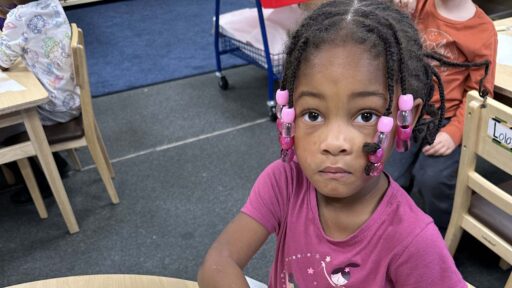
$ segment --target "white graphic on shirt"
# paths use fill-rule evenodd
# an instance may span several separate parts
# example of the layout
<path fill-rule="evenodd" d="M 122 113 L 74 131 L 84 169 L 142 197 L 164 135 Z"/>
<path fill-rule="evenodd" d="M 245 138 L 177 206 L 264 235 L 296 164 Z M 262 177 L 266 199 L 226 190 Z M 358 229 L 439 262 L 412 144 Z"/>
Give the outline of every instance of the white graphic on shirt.
<path fill-rule="evenodd" d="M 305 287 L 324 286 L 321 288 L 330 287 L 349 288 L 350 284 L 351 274 L 355 271 L 351 268 L 357 268 L 361 266 L 357 263 L 351 262 L 344 264 L 337 263 L 336 259 L 330 256 L 322 255 L 315 253 L 296 253 L 284 258 L 285 267 L 280 274 L 280 281 L 279 288 L 294 288 Z M 330 285 L 325 284 L 325 280 L 318 281 L 325 278 Z M 334 267 L 334 269 L 328 267 Z M 318 265 L 314 263 L 319 263 Z"/>
<path fill-rule="evenodd" d="M 424 30 L 422 34 L 422 42 L 425 49 L 440 55 L 444 58 L 449 59 L 455 61 L 459 58 L 460 52 L 456 46 L 452 37 L 447 33 L 437 29 L 431 28 Z M 432 61 L 431 65 L 432 64 L 436 66 L 441 74 L 445 74 L 448 68 L 444 66 L 439 66 L 438 62 Z"/>
<path fill-rule="evenodd" d="M 334 287 L 342 287 L 349 282 L 351 276 L 350 272 L 350 268 L 356 268 L 360 266 L 359 264 L 354 263 L 350 263 L 343 267 L 334 269 L 330 274 L 331 275 L 328 274 L 326 269 L 326 265 L 324 261 L 321 261 L 322 267 L 325 275 L 330 284 Z M 326 262 L 330 261 L 330 257 L 326 257 Z"/>

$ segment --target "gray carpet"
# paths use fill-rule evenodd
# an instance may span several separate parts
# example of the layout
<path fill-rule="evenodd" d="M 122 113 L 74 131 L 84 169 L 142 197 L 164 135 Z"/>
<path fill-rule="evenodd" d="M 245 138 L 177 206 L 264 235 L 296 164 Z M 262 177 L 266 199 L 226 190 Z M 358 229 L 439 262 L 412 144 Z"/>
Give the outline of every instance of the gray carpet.
<path fill-rule="evenodd" d="M 68 235 L 63 221 L 54 200 L 46 201 L 50 218 L 41 221 L 32 205 L 17 207 L 9 202 L 7 194 L 0 194 L 0 286 L 71 275 L 118 273 L 160 275 L 194 280 L 199 263 L 211 243 L 244 202 L 254 181 L 262 169 L 278 156 L 278 147 L 274 124 L 266 120 L 266 75 L 263 71 L 250 66 L 226 71 L 231 87 L 229 91 L 219 91 L 214 75 L 205 75 L 94 99 L 94 103 L 98 121 L 117 175 L 115 182 L 121 201 L 119 205 L 111 204 L 95 168 L 87 168 L 65 180 L 65 185 L 81 230 L 75 235 Z M 470 237 L 464 237 L 456 260 L 466 280 L 479 287 L 503 287 L 509 273 L 498 268 L 498 257 Z M 273 254 L 273 240 L 270 240 L 250 263 L 245 274 L 261 281 L 266 281 Z M 87 151 L 79 151 L 84 166 L 89 166 L 91 161 Z M 219 130 L 220 134 L 208 135 Z M 246 127 L 237 127 L 249 123 Z"/>

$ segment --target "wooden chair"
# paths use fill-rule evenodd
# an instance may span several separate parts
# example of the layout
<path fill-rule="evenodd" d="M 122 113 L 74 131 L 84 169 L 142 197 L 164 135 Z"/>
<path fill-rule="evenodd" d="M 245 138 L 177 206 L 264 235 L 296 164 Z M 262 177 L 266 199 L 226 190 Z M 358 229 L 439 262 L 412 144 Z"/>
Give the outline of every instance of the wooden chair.
<path fill-rule="evenodd" d="M 45 132 L 52 152 L 63 151 L 67 151 L 76 165 L 78 161 L 74 152 L 75 148 L 87 146 L 97 167 L 102 180 L 104 183 L 111 200 L 115 204 L 119 203 L 119 198 L 113 183 L 112 179 L 115 175 L 94 116 L 91 97 L 83 34 L 74 22 L 71 26 L 71 44 L 75 81 L 80 90 L 81 112 L 81 116 L 71 121 L 55 125 L 44 127 Z M 28 137 L 27 133 L 22 133 L 9 138 L 7 141 L 11 144 L 24 142 Z M 30 168 L 23 160 L 17 162 L 22 171 Z M 39 200 L 35 203 L 39 213 L 44 212 L 39 210 L 44 208 L 44 203 Z M 31 188 L 35 185 L 28 185 L 31 195 L 39 193 L 38 189 L 35 193 Z"/>
<path fill-rule="evenodd" d="M 80 147 L 87 146 L 96 165 L 99 173 L 105 185 L 111 200 L 115 205 L 120 202 L 112 180 L 115 175 L 109 158 L 99 129 L 93 111 L 88 72 L 83 34 L 82 30 L 78 28 L 76 24 L 72 23 L 71 26 L 72 33 L 71 42 L 72 54 L 74 66 L 74 74 L 76 83 L 80 90 L 81 110 L 81 117 L 84 135 L 77 139 L 65 141 L 51 145 L 52 151 L 60 151 L 67 150 L 73 161 L 79 165 L 74 149 Z"/>
<path fill-rule="evenodd" d="M 512 263 L 512 212 L 512 193 L 503 190 L 512 190 L 512 183 L 507 183 L 510 187 L 494 184 L 475 170 L 477 155 L 512 176 L 512 138 L 503 138 L 512 136 L 512 108 L 490 98 L 485 101 L 474 91 L 467 94 L 467 101 L 461 157 L 452 214 L 445 238 L 449 251 L 454 254 L 464 229 L 501 257 L 503 262 Z M 505 288 L 512 288 L 512 274 L 506 283 Z"/>

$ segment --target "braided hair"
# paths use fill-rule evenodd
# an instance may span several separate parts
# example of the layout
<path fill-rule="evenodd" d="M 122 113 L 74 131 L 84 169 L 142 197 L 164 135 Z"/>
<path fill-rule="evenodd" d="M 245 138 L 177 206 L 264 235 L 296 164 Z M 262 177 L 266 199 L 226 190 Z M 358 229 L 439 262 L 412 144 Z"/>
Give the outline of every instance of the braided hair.
<path fill-rule="evenodd" d="M 292 35 L 287 45 L 285 67 L 280 89 L 289 91 L 288 107 L 293 107 L 293 98 L 296 78 L 302 64 L 319 48 L 327 44 L 340 44 L 349 42 L 367 47 L 368 51 L 372 56 L 385 59 L 388 102 L 384 116 L 388 116 L 392 114 L 395 85 L 399 85 L 401 94 L 411 94 L 416 98 L 422 99 L 424 104 L 420 112 L 420 120 L 413 129 L 414 141 L 423 141 L 422 145 L 429 145 L 433 143 L 437 134 L 441 127 L 445 111 L 445 95 L 440 75 L 430 63 L 428 59 L 432 59 L 444 65 L 462 67 L 475 67 L 486 63 L 458 63 L 452 62 L 432 53 L 425 53 L 416 28 L 408 16 L 392 5 L 383 1 L 367 0 L 334 0 L 321 5 L 309 15 Z M 434 77 L 437 81 L 441 103 L 437 109 L 431 102 L 434 93 L 435 84 Z M 376 148 L 370 143 L 363 148 L 366 153 L 373 153 Z"/>

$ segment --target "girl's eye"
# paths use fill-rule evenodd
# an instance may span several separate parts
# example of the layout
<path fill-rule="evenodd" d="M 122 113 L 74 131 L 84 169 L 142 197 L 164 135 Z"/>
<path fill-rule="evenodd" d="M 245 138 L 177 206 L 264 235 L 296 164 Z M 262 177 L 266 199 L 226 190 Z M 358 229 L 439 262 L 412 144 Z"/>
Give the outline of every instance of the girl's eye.
<path fill-rule="evenodd" d="M 308 122 L 318 122 L 322 120 L 323 120 L 319 113 L 311 111 L 308 112 L 303 115 L 303 119 L 307 121 Z"/>
<path fill-rule="evenodd" d="M 371 123 L 375 122 L 378 118 L 378 115 L 372 112 L 367 111 L 365 112 L 360 113 L 355 120 L 355 122 L 362 123 Z"/>

